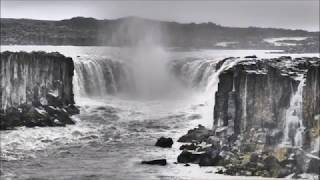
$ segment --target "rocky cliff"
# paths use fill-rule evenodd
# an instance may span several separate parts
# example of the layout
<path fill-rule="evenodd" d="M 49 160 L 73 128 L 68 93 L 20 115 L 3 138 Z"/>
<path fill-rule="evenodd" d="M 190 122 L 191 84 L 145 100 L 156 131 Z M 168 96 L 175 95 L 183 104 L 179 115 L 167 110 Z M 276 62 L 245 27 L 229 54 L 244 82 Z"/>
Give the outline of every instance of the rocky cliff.
<path fill-rule="evenodd" d="M 249 135 L 252 130 L 264 132 L 265 138 L 260 138 L 263 143 L 275 145 L 281 143 L 285 135 L 285 129 L 288 124 L 287 120 L 289 116 L 294 116 L 303 119 L 303 123 L 295 122 L 298 127 L 294 128 L 295 132 L 299 126 L 309 129 L 315 126 L 314 117 L 320 110 L 319 106 L 320 102 L 319 97 L 319 58 L 303 58 L 291 59 L 291 57 L 283 57 L 275 59 L 249 60 L 245 60 L 220 75 L 218 88 L 214 110 L 214 123 L 216 127 L 226 126 L 232 129 L 237 134 Z M 300 102 L 292 102 L 293 96 L 297 93 L 299 84 L 305 82 L 303 89 L 304 94 L 301 102 L 303 107 L 302 113 L 300 116 L 298 110 L 294 109 L 292 114 L 288 114 L 288 108 Z M 295 138 L 289 132 L 289 139 Z M 308 139 L 308 134 L 303 135 Z M 290 126 L 288 132 L 293 128 Z"/>
<path fill-rule="evenodd" d="M 68 58 L 58 53 L 54 53 L 34 52 L 30 53 L 22 52 L 1 52 L 0 73 L 0 89 L 1 129 L 6 129 L 18 126 L 31 126 L 64 125 L 69 123 L 73 123 L 69 115 L 78 112 L 74 106 L 73 87 L 72 83 L 74 68 L 73 62 L 71 58 Z M 71 114 L 68 114 L 68 109 Z"/>
<path fill-rule="evenodd" d="M 307 129 L 307 135 L 306 137 L 311 144 L 306 144 L 304 145 L 308 146 L 312 146 L 310 145 L 313 144 L 317 144 L 316 139 L 320 137 L 320 62 L 318 62 L 318 63 L 311 66 L 308 69 L 306 77 L 306 84 L 304 88 L 303 95 L 303 117 L 304 123 Z M 319 138 L 318 141 L 320 141 Z"/>
<path fill-rule="evenodd" d="M 210 129 L 200 126 L 190 130 L 177 141 L 187 143 L 181 146 L 182 153 L 177 157 L 177 163 L 196 163 L 202 166 L 224 166 L 215 173 L 239 176 L 258 176 L 283 178 L 288 177 L 295 178 L 318 179 L 320 172 L 320 152 L 319 148 L 320 136 L 319 126 L 320 122 L 320 97 L 319 93 L 320 75 L 320 58 L 300 58 L 282 57 L 274 59 L 257 59 L 252 57 L 245 59 L 233 58 L 228 60 L 239 63 L 228 69 L 222 68 L 231 62 L 227 60 L 222 61 L 215 67 L 222 71 L 219 75 L 218 89 L 215 94 L 214 119 L 214 128 Z M 304 173 L 309 173 L 309 177 Z"/>

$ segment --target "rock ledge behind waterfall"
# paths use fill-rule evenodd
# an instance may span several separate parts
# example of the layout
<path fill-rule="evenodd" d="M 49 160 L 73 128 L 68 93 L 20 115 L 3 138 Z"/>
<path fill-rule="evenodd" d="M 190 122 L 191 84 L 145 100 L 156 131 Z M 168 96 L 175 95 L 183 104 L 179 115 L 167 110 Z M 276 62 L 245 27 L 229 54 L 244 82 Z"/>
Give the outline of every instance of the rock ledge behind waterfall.
<path fill-rule="evenodd" d="M 79 113 L 79 111 L 74 105 L 73 87 L 72 82 L 74 70 L 73 60 L 58 53 L 33 52 L 29 53 L 23 52 L 7 52 L 1 53 L 0 72 L 0 107 L 1 129 L 10 129 L 17 126 L 25 126 L 29 127 L 40 126 L 63 126 L 66 124 L 72 124 L 74 123 L 70 116 Z"/>

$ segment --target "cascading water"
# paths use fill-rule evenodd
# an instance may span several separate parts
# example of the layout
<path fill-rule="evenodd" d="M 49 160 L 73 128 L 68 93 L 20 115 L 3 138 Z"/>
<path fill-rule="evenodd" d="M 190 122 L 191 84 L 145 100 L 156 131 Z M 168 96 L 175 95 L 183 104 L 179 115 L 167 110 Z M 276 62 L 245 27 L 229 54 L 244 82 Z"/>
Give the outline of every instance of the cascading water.
<path fill-rule="evenodd" d="M 74 83 L 74 89 L 76 97 L 86 97 L 99 96 L 103 96 L 107 94 L 112 94 L 117 93 L 126 86 L 127 86 L 130 81 L 129 78 L 129 73 L 124 64 L 120 62 L 107 59 L 77 59 L 74 63 L 75 68 Z"/>
<path fill-rule="evenodd" d="M 297 90 L 292 97 L 290 101 L 290 105 L 287 111 L 286 112 L 286 118 L 284 126 L 284 137 L 281 144 L 287 146 L 302 147 L 303 143 L 303 132 L 305 128 L 304 129 L 302 118 L 302 108 L 303 98 L 302 100 L 303 87 L 305 83 L 305 80 L 302 74 L 298 79 L 299 80 L 299 84 Z"/>

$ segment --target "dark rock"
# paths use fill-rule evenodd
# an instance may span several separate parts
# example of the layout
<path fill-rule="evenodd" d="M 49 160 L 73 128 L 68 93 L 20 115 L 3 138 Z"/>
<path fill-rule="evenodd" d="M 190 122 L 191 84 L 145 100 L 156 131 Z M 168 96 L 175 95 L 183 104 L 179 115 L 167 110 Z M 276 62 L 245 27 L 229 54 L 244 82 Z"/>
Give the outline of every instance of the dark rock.
<path fill-rule="evenodd" d="M 224 174 L 223 169 L 219 169 L 214 173 L 219 174 L 223 174 L 223 172 Z"/>
<path fill-rule="evenodd" d="M 189 144 L 181 145 L 179 149 L 182 150 L 196 150 L 198 146 L 197 146 L 193 143 L 191 144 Z"/>
<path fill-rule="evenodd" d="M 318 159 L 312 158 L 308 164 L 307 169 L 307 173 L 312 173 L 320 175 L 320 160 Z"/>
<path fill-rule="evenodd" d="M 183 165 L 187 167 L 191 165 L 187 163 L 188 164 Z"/>
<path fill-rule="evenodd" d="M 245 58 L 257 58 L 257 56 L 255 55 L 251 55 L 253 56 L 245 56 Z"/>
<path fill-rule="evenodd" d="M 165 166 L 167 163 L 166 159 L 159 159 L 155 160 L 147 161 L 143 161 L 140 163 L 145 164 L 154 165 L 158 165 Z"/>
<path fill-rule="evenodd" d="M 222 157 L 218 154 L 221 153 L 217 150 L 213 150 L 209 151 L 201 155 L 200 158 L 199 165 L 202 166 L 217 166 L 222 159 Z"/>
<path fill-rule="evenodd" d="M 250 157 L 250 162 L 252 162 L 257 163 L 260 159 L 259 154 L 255 153 L 252 153 Z"/>
<path fill-rule="evenodd" d="M 178 139 L 178 142 L 201 142 L 206 140 L 209 136 L 213 135 L 213 132 L 211 130 L 207 129 L 204 127 L 200 125 L 199 124 L 198 128 L 195 128 L 191 130 L 190 129 L 186 135 L 184 135 Z"/>
<path fill-rule="evenodd" d="M 80 112 L 79 108 L 74 105 L 75 104 L 71 104 L 66 107 L 66 111 L 71 115 L 75 115 L 80 113 Z"/>
<path fill-rule="evenodd" d="M 269 172 L 271 177 L 277 177 L 279 176 L 281 167 L 279 162 L 277 158 L 271 155 L 270 155 L 263 160 L 264 166 L 268 172 Z"/>
<path fill-rule="evenodd" d="M 173 144 L 173 142 L 172 138 L 170 138 L 160 137 L 157 141 L 155 145 L 156 146 L 162 147 L 165 148 L 171 148 Z"/>
<path fill-rule="evenodd" d="M 185 150 L 181 152 L 177 159 L 177 162 L 180 163 L 198 163 L 200 159 L 201 155 L 202 154 L 204 153 L 190 152 Z"/>

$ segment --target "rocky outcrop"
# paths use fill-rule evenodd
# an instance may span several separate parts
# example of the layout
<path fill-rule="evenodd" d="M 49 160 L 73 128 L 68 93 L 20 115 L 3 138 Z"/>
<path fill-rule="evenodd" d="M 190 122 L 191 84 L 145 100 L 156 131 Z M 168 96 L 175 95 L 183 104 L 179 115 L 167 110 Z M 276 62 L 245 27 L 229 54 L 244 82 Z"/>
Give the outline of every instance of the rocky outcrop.
<path fill-rule="evenodd" d="M 37 126 L 61 126 L 74 123 L 70 118 L 71 114 L 79 113 L 79 110 L 74 106 L 73 87 L 72 83 L 74 68 L 72 59 L 64 56 L 58 53 L 32 52 L 33 53 L 19 52 L 1 52 L 0 73 L 0 95 L 1 129 L 9 129 L 16 126 L 26 126 L 30 127 Z"/>
<path fill-rule="evenodd" d="M 316 63 L 318 64 L 314 64 L 308 68 L 308 71 L 306 77 L 306 84 L 304 88 L 303 95 L 303 117 L 304 123 L 308 131 L 307 132 L 308 136 L 306 137 L 310 140 L 306 141 L 312 143 L 316 138 L 320 136 L 320 62 Z M 306 146 L 311 146 L 307 142 Z"/>
<path fill-rule="evenodd" d="M 277 59 L 247 60 L 243 61 L 232 68 L 220 74 L 219 79 L 220 79 L 216 96 L 214 111 L 214 123 L 216 127 L 226 126 L 234 131 L 235 134 L 249 135 L 253 129 L 263 131 L 265 136 L 260 138 L 263 143 L 276 145 L 281 138 L 286 117 L 286 112 L 290 105 L 291 98 L 296 91 L 299 84 L 299 77 L 307 76 L 306 84 L 304 87 L 305 94 L 303 98 L 304 109 L 303 114 L 305 126 L 310 128 L 314 126 L 313 118 L 319 111 L 319 86 L 319 58 L 303 58 L 291 59 L 291 57 L 282 57 Z"/>

